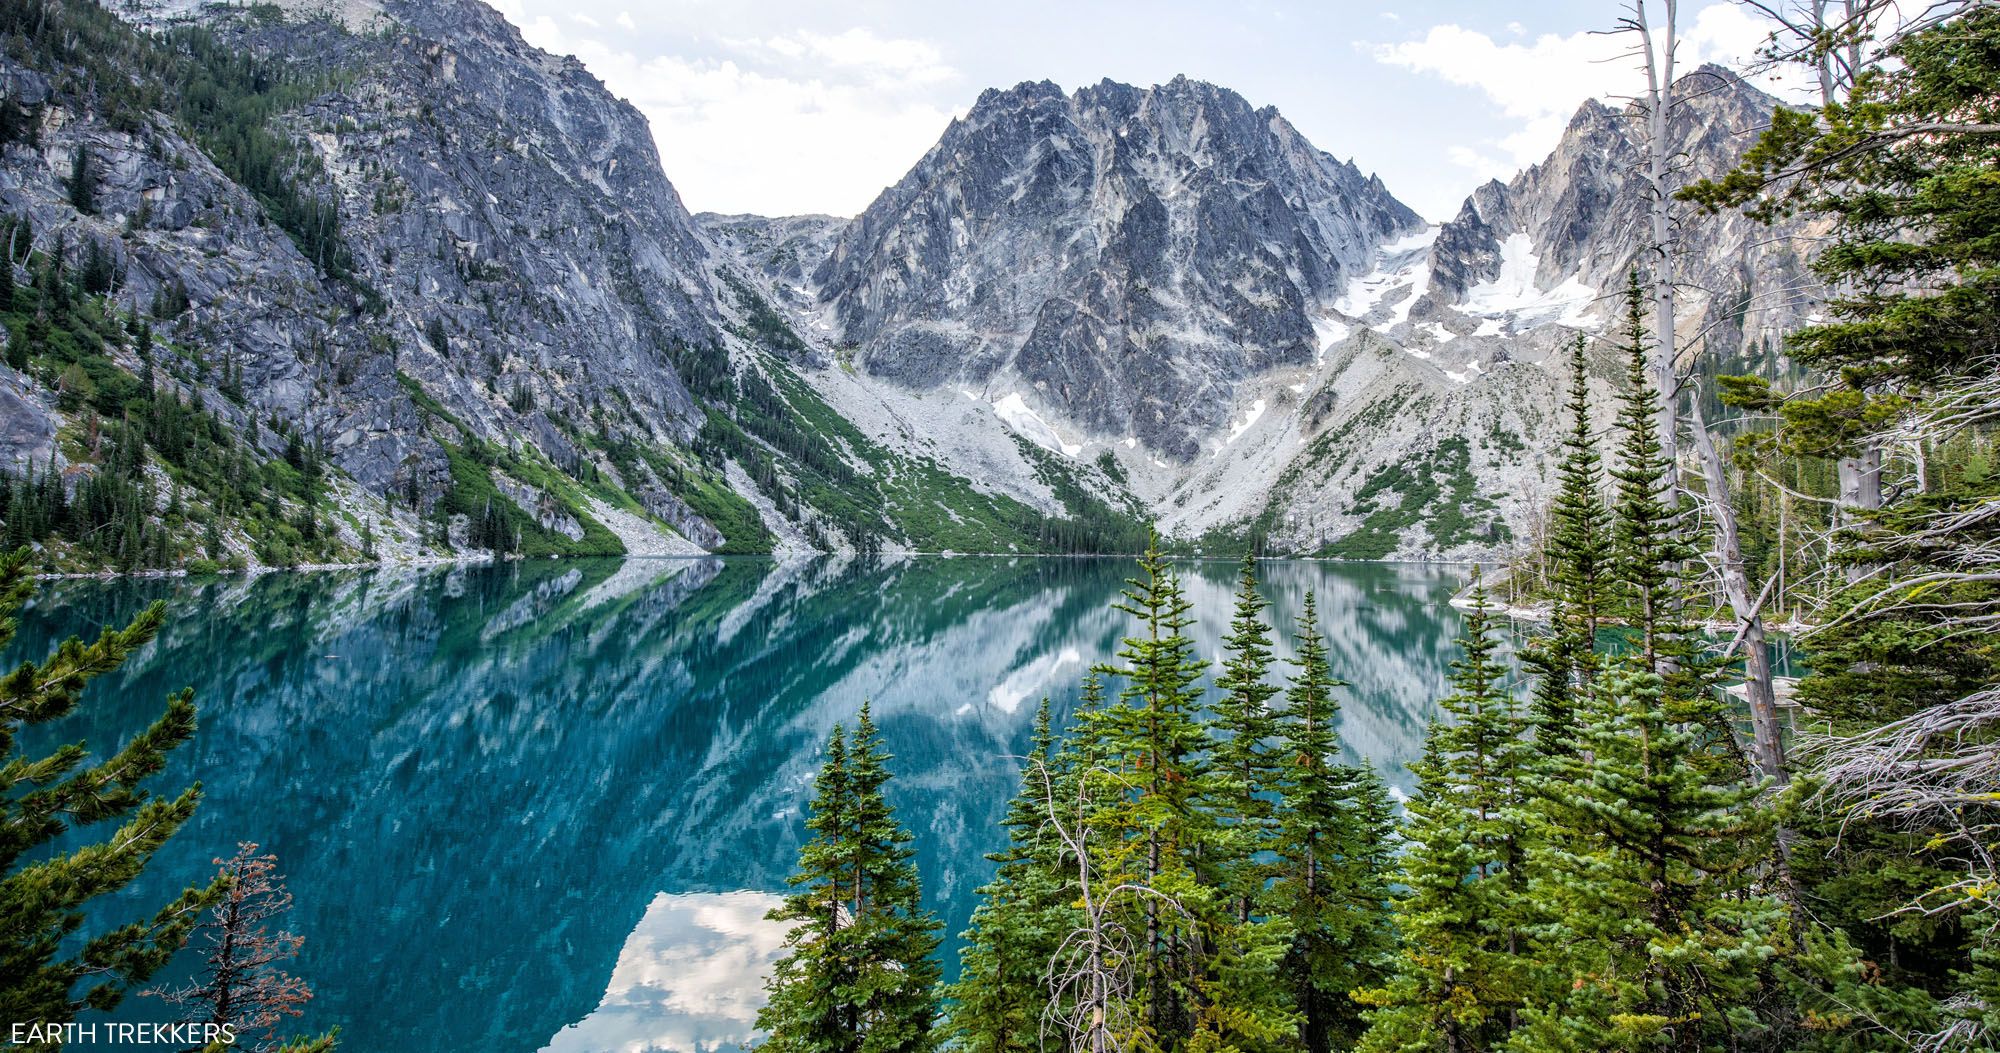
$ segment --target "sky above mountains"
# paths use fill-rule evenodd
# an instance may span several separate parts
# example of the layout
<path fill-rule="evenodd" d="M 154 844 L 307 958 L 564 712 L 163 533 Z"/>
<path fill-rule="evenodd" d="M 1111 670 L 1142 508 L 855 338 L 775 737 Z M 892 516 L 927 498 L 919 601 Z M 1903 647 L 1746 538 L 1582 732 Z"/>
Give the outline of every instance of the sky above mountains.
<path fill-rule="evenodd" d="M 1068 89 L 1105 78 L 1145 86 L 1183 74 L 1237 90 L 1255 106 L 1274 105 L 1318 147 L 1380 175 L 1392 192 L 1430 219 L 1449 218 L 1472 188 L 1490 178 L 1503 179 L 1546 155 L 1582 99 L 1627 97 L 1644 85 L 1630 38 L 1606 34 L 1624 8 L 1611 0 L 1365 2 L 1358 0 L 1207 2 L 1188 0 L 1020 0 L 1007 4 L 940 4 L 930 0 L 761 0 L 493 0 L 535 46 L 574 56 L 649 117 L 667 173 L 692 211 L 854 215 L 907 171 L 984 89 L 1049 78 Z M 1683 0 L 1681 63 L 1743 64 L 1763 38 L 1766 27 L 1729 0 Z"/>

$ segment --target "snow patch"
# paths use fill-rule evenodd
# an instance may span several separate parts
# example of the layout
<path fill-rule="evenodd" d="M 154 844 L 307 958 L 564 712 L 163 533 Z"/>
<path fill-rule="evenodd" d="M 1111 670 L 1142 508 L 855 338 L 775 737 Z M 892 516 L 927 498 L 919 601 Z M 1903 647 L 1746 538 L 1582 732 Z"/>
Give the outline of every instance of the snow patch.
<path fill-rule="evenodd" d="M 1430 333 L 1440 344 L 1447 343 L 1456 338 L 1457 334 L 1445 327 L 1441 322 L 1428 322 L 1421 327 Z"/>
<path fill-rule="evenodd" d="M 1019 393 L 1012 393 L 992 403 L 996 413 L 1013 430 L 1035 444 L 1073 459 L 1081 453 L 1084 445 L 1064 443 L 1053 426 L 1030 408 Z"/>
<path fill-rule="evenodd" d="M 1234 424 L 1226 443 L 1233 443 L 1251 428 L 1264 414 L 1268 407 L 1267 400 L 1259 397 L 1253 403 L 1244 420 L 1239 424 Z"/>
<path fill-rule="evenodd" d="M 1312 321 L 1316 342 L 1315 365 L 1323 363 L 1326 355 L 1333 345 L 1347 338 L 1352 331 L 1350 326 L 1336 319 L 1324 318 Z"/>
<path fill-rule="evenodd" d="M 1497 336 L 1502 334 L 1504 330 L 1504 324 L 1499 319 L 1487 319 L 1480 324 L 1474 332 L 1473 336 Z"/>
<path fill-rule="evenodd" d="M 1460 309 L 1468 313 L 1489 318 L 1509 318 L 1520 328 L 1554 322 L 1578 328 L 1593 328 L 1596 322 L 1584 313 L 1599 295 L 1598 290 L 1583 283 L 1578 275 L 1573 275 L 1553 289 L 1541 290 L 1536 284 L 1536 274 L 1540 261 L 1529 234 L 1519 232 L 1508 235 L 1501 247 L 1501 269 L 1495 277 L 1468 290 Z"/>
<path fill-rule="evenodd" d="M 1385 244 L 1378 249 L 1376 269 L 1370 273 L 1351 280 L 1334 306 L 1340 313 L 1362 319 L 1374 313 L 1389 296 L 1399 290 L 1408 290 L 1389 311 L 1388 320 L 1371 326 L 1379 331 L 1407 322 L 1411 307 L 1427 292 L 1430 278 L 1430 248 L 1435 241 L 1440 228 L 1429 227 L 1420 232 Z"/>

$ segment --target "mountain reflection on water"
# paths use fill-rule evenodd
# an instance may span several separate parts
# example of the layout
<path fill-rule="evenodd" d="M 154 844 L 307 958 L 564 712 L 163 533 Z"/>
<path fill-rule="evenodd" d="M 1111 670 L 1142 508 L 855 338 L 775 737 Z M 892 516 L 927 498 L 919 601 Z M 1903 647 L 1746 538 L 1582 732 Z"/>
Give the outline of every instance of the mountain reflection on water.
<path fill-rule="evenodd" d="M 81 738 L 104 750 L 145 725 L 170 689 L 194 685 L 203 726 L 155 786 L 203 782 L 203 806 L 136 885 L 99 913 L 105 922 L 136 917 L 248 839 L 279 855 L 297 903 L 287 925 L 307 938 L 295 970 L 318 990 L 303 1024 L 341 1027 L 344 1049 L 703 1051 L 747 1040 L 780 929 L 763 919 L 796 859 L 811 782 L 827 732 L 870 698 L 893 760 L 892 801 L 917 836 L 926 897 L 947 922 L 946 971 L 1004 832 L 998 828 L 1040 696 L 1066 718 L 1084 670 L 1111 657 L 1129 622 L 1109 606 L 1132 566 L 1126 560 L 921 558 L 876 565 L 748 560 L 640 560 L 273 575 L 253 579 L 50 582 L 26 616 L 9 660 L 41 653 L 59 636 L 125 620 L 155 597 L 171 604 L 162 637 L 93 689 L 82 711 L 34 744 Z M 1460 619 L 1446 604 L 1464 568 L 1276 562 L 1263 565 L 1284 656 L 1306 591 L 1316 590 L 1343 694 L 1342 738 L 1402 789 L 1449 666 Z M 1183 565 L 1204 654 L 1215 657 L 1228 619 L 1235 566 L 1212 561 Z M 161 1018 L 157 1001 L 130 998 L 116 1017 Z"/>

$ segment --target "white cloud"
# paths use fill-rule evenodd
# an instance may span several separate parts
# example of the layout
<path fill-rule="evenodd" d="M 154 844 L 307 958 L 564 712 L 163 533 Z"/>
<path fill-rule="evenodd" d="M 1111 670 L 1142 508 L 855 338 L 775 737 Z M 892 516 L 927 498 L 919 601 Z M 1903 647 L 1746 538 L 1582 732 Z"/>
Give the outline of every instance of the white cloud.
<path fill-rule="evenodd" d="M 638 54 L 613 33 L 579 32 L 572 23 L 524 13 L 520 0 L 503 0 L 498 6 L 534 45 L 558 54 L 573 54 L 616 92 L 628 98 L 648 117 L 666 172 L 691 211 L 856 214 L 933 144 L 955 112 L 931 100 L 937 87 L 959 77 L 935 43 L 883 36 L 860 26 L 835 33 L 800 31 L 758 39 L 713 38 L 679 42 L 684 49 L 700 46 L 704 54 Z"/>
<path fill-rule="evenodd" d="M 1640 92 L 1645 82 L 1629 35 L 1580 32 L 1568 35 L 1544 34 L 1527 41 L 1497 41 L 1486 33 L 1451 24 L 1433 26 L 1422 38 L 1374 47 L 1375 60 L 1478 90 L 1506 118 L 1505 130 L 1474 147 L 1450 147 L 1448 158 L 1484 177 L 1505 178 L 1520 168 L 1542 160 L 1556 144 L 1579 104 L 1590 97 L 1616 102 Z M 1711 61 L 1738 67 L 1751 58 L 1766 28 L 1735 4 L 1714 2 L 1683 22 L 1676 62 L 1683 71 Z"/>

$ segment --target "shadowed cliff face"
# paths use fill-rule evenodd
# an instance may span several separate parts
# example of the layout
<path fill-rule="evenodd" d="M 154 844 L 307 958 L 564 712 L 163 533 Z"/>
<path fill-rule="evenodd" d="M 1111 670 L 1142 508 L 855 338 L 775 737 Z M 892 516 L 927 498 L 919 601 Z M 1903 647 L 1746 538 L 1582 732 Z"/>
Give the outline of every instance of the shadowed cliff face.
<path fill-rule="evenodd" d="M 861 363 L 872 374 L 912 387 L 1004 385 L 1033 389 L 1034 401 L 1100 433 L 1135 436 L 1150 448 L 1184 461 L 1225 417 L 1238 379 L 1278 364 L 1307 362 L 1315 351 L 1311 316 L 1366 264 L 1378 244 L 1421 224 L 1374 179 L 1314 148 L 1278 114 L 1213 85 L 1179 79 L 1145 90 L 1106 81 L 1068 95 L 1046 81 L 987 93 L 899 183 L 847 227 L 815 277 L 847 340 L 862 344 Z"/>
<path fill-rule="evenodd" d="M 95 686 L 79 718 L 37 736 L 39 744 L 80 738 L 107 750 L 145 724 L 171 688 L 195 686 L 203 727 L 156 785 L 204 784 L 202 809 L 138 882 L 92 920 L 98 926 L 138 914 L 248 839 L 278 853 L 298 901 L 287 925 L 308 939 L 297 971 L 318 989 L 305 1020 L 315 1029 L 338 1023 L 355 1049 L 395 1049 L 417 1036 L 433 1051 L 586 1047 L 592 1036 L 644 1034 L 678 1048 L 735 1038 L 758 995 L 760 954 L 724 952 L 764 940 L 757 894 L 781 893 L 803 835 L 803 812 L 827 733 L 870 698 L 893 754 L 892 801 L 916 835 L 926 894 L 954 936 L 964 928 L 989 864 L 1038 698 L 1049 694 L 1062 721 L 1087 666 L 1110 659 L 1127 622 L 1108 608 L 1129 568 L 1119 560 L 915 560 L 884 567 L 708 561 L 563 562 L 423 573 L 280 575 L 224 584 L 74 583 L 51 586 L 27 615 L 17 654 L 38 653 L 58 634 L 121 620 L 158 595 L 171 602 L 170 628 L 120 672 Z M 1306 588 L 1318 593 L 1343 690 L 1346 746 L 1401 786 L 1452 656 L 1454 571 L 1435 568 L 1268 564 L 1279 630 L 1289 635 Z M 1232 566 L 1186 566 L 1203 654 L 1214 657 L 1226 626 Z M 688 985 L 734 969 L 721 1005 Z M 134 998 L 116 1016 L 142 1020 L 162 1007 Z"/>

